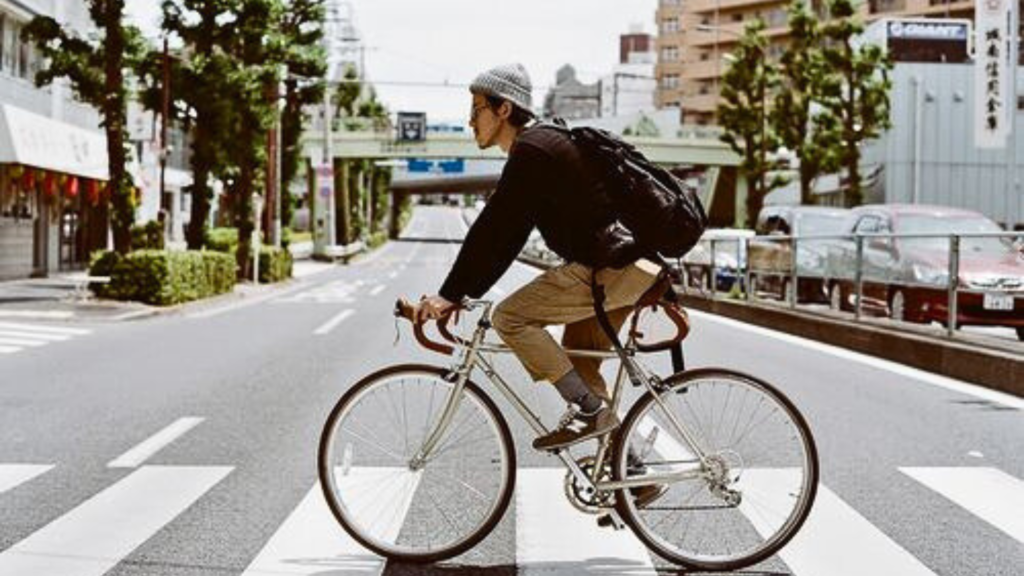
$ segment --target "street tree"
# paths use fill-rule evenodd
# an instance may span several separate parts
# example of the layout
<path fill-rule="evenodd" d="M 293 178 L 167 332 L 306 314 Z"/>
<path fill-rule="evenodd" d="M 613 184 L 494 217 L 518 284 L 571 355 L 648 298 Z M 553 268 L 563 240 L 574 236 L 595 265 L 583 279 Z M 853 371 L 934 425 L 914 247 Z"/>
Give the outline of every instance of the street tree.
<path fill-rule="evenodd" d="M 881 47 L 872 43 L 857 44 L 854 39 L 865 30 L 857 15 L 854 0 L 828 0 L 827 5 L 832 19 L 823 25 L 822 34 L 824 41 L 823 56 L 825 64 L 836 76 L 836 81 L 825 83 L 821 100 L 826 117 L 821 121 L 828 125 L 838 146 L 836 160 L 845 170 L 848 182 L 847 203 L 853 207 L 863 202 L 862 184 L 860 173 L 861 145 L 866 141 L 877 137 L 891 126 L 889 115 L 891 82 L 889 76 L 892 66 L 891 60 Z"/>
<path fill-rule="evenodd" d="M 281 165 L 282 223 L 286 226 L 291 222 L 294 211 L 294 201 L 289 190 L 289 185 L 296 175 L 302 155 L 301 136 L 306 124 L 306 107 L 322 101 L 325 88 L 324 77 L 327 71 L 326 52 L 322 45 L 323 35 L 323 23 L 325 15 L 324 0 L 291 0 L 287 6 L 280 29 L 285 41 L 285 63 L 287 70 L 284 98 L 284 108 L 281 114 Z"/>
<path fill-rule="evenodd" d="M 95 38 L 84 38 L 76 36 L 51 17 L 37 15 L 24 30 L 27 37 L 36 44 L 47 63 L 35 76 L 37 86 L 48 85 L 58 78 L 67 78 L 77 98 L 99 110 L 106 133 L 109 177 L 108 188 L 115 250 L 122 255 L 131 251 L 131 227 L 134 222 L 135 202 L 132 179 L 125 166 L 130 153 L 126 114 L 128 92 L 125 72 L 137 64 L 145 49 L 139 29 L 124 23 L 124 0 L 88 0 L 89 14 L 101 34 Z"/>
<path fill-rule="evenodd" d="M 186 232 L 186 239 L 189 249 L 200 249 L 205 243 L 213 193 L 212 180 L 225 174 L 228 164 L 225 147 L 234 104 L 226 85 L 232 78 L 230 73 L 234 65 L 230 55 L 223 49 L 229 31 L 219 24 L 232 18 L 239 0 L 165 0 L 162 5 L 163 31 L 181 45 L 169 57 L 169 76 L 170 120 L 177 122 L 189 135 L 192 182 L 187 189 L 192 199 L 190 219 Z M 142 103 L 148 109 L 161 112 L 164 86 L 163 76 L 164 54 L 154 47 L 141 64 L 139 74 L 145 87 L 142 93 Z"/>
<path fill-rule="evenodd" d="M 770 121 L 782 144 L 791 150 L 799 161 L 799 175 L 801 204 L 810 204 L 812 184 L 817 176 L 835 168 L 837 145 L 835 131 L 831 129 L 831 119 L 814 115 L 812 104 L 821 98 L 828 85 L 836 82 L 835 75 L 825 63 L 822 47 L 822 29 L 817 17 L 804 0 L 793 0 L 788 9 L 788 24 L 791 32 L 789 43 L 780 59 L 781 88 L 775 96 Z"/>
<path fill-rule="evenodd" d="M 766 195 L 772 190 L 785 184 L 785 179 L 778 176 L 768 177 L 773 165 L 768 158 L 768 152 L 778 148 L 779 140 L 767 120 L 769 95 L 779 84 L 778 66 L 767 57 L 768 40 L 762 33 L 767 25 L 760 17 L 746 26 L 744 32 L 732 54 L 729 66 L 723 76 L 721 94 L 717 112 L 718 120 L 724 131 L 720 139 L 729 145 L 741 158 L 739 169 L 747 184 L 746 213 L 746 225 L 752 227 Z"/>
<path fill-rule="evenodd" d="M 284 13 L 284 3 L 280 0 L 238 0 L 233 20 L 225 22 L 224 50 L 233 65 L 226 80 L 226 93 L 234 103 L 230 115 L 225 146 L 229 167 L 224 179 L 235 226 L 238 230 L 239 241 L 236 255 L 240 277 L 250 277 L 252 234 L 254 227 L 254 195 L 262 196 L 264 191 L 266 160 L 266 135 L 277 114 L 276 100 L 267 97 L 280 82 L 286 58 L 285 41 L 280 31 Z"/>

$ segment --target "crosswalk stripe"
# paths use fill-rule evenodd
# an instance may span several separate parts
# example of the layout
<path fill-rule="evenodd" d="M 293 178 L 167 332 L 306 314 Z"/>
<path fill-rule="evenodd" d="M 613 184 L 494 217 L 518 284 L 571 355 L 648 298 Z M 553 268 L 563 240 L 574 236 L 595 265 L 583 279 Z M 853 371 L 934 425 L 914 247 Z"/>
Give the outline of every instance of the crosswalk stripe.
<path fill-rule="evenodd" d="M 9 346 L 0 345 L 0 353 L 8 354 L 20 351 L 22 349 L 21 347 Z"/>
<path fill-rule="evenodd" d="M 306 495 L 296 508 L 281 525 L 241 576 L 284 575 L 313 575 L 328 572 L 348 575 L 379 574 L 384 567 L 384 560 L 363 547 L 344 531 L 327 506 L 319 482 Z"/>
<path fill-rule="evenodd" d="M 69 335 L 84 335 L 93 332 L 88 329 L 79 328 L 48 326 L 42 325 L 6 322 L 0 322 L 0 330 L 7 329 L 46 333 Z"/>
<path fill-rule="evenodd" d="M 27 346 L 34 347 L 46 345 L 46 342 L 42 342 L 25 338 L 17 338 L 0 336 L 0 345 L 11 346 Z"/>
<path fill-rule="evenodd" d="M 113 468 L 131 468 L 139 466 L 144 461 L 203 421 L 202 417 L 184 417 L 177 420 L 112 461 L 107 466 Z"/>
<path fill-rule="evenodd" d="M 69 335 L 42 333 L 19 330 L 0 329 L 0 337 L 8 337 L 33 339 L 39 341 L 52 341 L 52 342 L 69 340 L 72 336 Z"/>
<path fill-rule="evenodd" d="M 899 470 L 1022 543 L 1024 543 L 1024 482 L 998 469 L 987 467 L 903 467 Z"/>
<path fill-rule="evenodd" d="M 229 473 L 232 467 L 183 467 L 145 466 L 91 498 L 71 511 L 0 554 L 0 574 L 43 576 L 101 576 L 183 511 Z"/>
<path fill-rule="evenodd" d="M 517 474 L 516 501 L 516 563 L 520 567 L 519 574 L 567 575 L 588 572 L 627 573 L 631 575 L 656 574 L 650 555 L 640 542 L 629 530 L 617 531 L 597 526 L 596 517 L 581 513 L 569 504 L 562 489 L 565 473 L 564 469 L 535 468 L 519 470 Z"/>
<path fill-rule="evenodd" d="M 54 467 L 53 465 L 15 464 L 0 464 L 0 494 L 34 478 L 46 472 Z"/>
<path fill-rule="evenodd" d="M 779 553 L 795 576 L 823 575 L 838 576 L 862 576 L 866 574 L 890 574 L 904 576 L 934 576 L 934 573 L 907 551 L 892 540 L 825 486 L 819 484 L 815 502 L 808 518 L 798 533 Z M 744 471 L 744 482 L 747 486 L 740 509 L 762 535 L 774 527 L 766 524 L 759 510 L 788 509 L 791 503 L 788 487 L 798 484 L 799 469 L 753 469 Z"/>

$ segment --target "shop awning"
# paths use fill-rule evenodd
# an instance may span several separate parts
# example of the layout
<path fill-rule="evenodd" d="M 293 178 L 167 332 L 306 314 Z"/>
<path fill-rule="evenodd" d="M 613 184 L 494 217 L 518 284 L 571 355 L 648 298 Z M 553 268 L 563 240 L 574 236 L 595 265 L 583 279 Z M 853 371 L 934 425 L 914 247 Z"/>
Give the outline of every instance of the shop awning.
<path fill-rule="evenodd" d="M 19 164 L 87 178 L 103 180 L 109 179 L 105 134 L 87 130 L 42 116 L 8 104 L 0 104 L 0 163 Z"/>

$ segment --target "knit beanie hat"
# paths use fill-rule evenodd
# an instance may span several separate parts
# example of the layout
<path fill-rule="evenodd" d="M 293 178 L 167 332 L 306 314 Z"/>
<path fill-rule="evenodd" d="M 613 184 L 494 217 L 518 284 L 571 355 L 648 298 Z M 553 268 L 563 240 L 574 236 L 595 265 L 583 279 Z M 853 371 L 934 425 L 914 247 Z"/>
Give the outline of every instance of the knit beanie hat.
<path fill-rule="evenodd" d="M 527 112 L 531 112 L 531 99 L 532 86 L 529 76 L 525 68 L 519 63 L 498 66 L 480 74 L 476 77 L 470 86 L 470 91 L 478 94 L 503 98 Z"/>

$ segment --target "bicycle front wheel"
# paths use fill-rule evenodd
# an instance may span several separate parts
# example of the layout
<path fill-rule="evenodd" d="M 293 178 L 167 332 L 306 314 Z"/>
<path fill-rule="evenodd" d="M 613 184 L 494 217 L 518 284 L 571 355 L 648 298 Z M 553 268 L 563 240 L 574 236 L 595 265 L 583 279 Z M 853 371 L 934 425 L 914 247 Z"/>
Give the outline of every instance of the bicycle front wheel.
<path fill-rule="evenodd" d="M 683 372 L 666 379 L 657 398 L 648 391 L 629 411 L 619 433 L 613 475 L 618 479 L 691 474 L 689 478 L 661 484 L 668 490 L 654 502 L 642 507 L 624 490 L 617 491 L 616 504 L 625 521 L 648 547 L 670 561 L 690 568 L 713 571 L 739 569 L 764 560 L 784 546 L 800 528 L 813 504 L 819 476 L 817 453 L 810 429 L 791 401 L 767 383 L 741 373 L 713 368 Z M 632 463 L 626 456 L 630 448 L 634 454 Z"/>
<path fill-rule="evenodd" d="M 410 562 L 432 562 L 446 559 L 468 550 L 485 537 L 499 521 L 509 503 L 514 486 L 516 456 L 508 426 L 493 402 L 472 382 L 466 382 L 457 409 L 435 448 L 421 464 L 413 460 L 438 422 L 455 385 L 449 371 L 436 367 L 420 365 L 399 365 L 376 372 L 354 385 L 339 401 L 331 413 L 321 435 L 318 464 L 321 485 L 330 509 L 347 532 L 364 546 L 385 557 Z"/>

